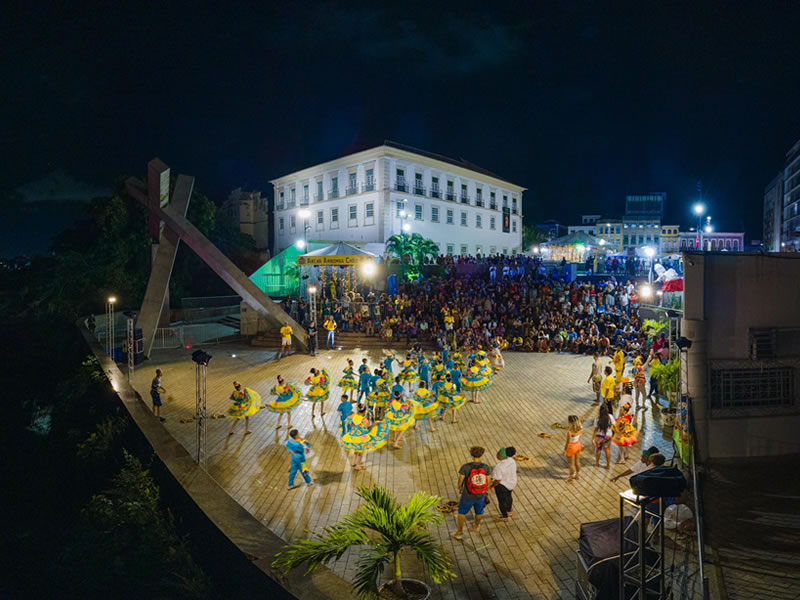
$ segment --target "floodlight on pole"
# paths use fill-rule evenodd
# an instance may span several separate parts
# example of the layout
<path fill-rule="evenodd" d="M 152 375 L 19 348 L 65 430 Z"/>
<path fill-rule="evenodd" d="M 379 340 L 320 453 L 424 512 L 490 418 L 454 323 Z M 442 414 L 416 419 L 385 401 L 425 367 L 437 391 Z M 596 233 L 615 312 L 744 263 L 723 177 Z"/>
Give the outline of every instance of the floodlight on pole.
<path fill-rule="evenodd" d="M 405 210 L 401 210 L 399 213 L 399 216 L 402 220 L 402 218 L 406 218 L 407 214 Z"/>
<path fill-rule="evenodd" d="M 311 214 L 309 210 L 307 209 L 301 209 L 298 214 L 299 217 L 303 219 L 307 219 L 309 218 Z"/>
<path fill-rule="evenodd" d="M 308 287 L 308 291 L 310 294 L 314 294 L 318 291 L 317 290 L 316 286 L 313 285 Z"/>
<path fill-rule="evenodd" d="M 655 257 L 656 250 L 652 247 L 647 246 L 643 248 L 644 255 L 651 259 L 654 255 Z"/>
<path fill-rule="evenodd" d="M 303 250 L 305 248 L 306 244 L 305 240 L 301 239 L 298 239 L 295 243 L 296 247 L 301 250 Z"/>
<path fill-rule="evenodd" d="M 705 225 L 703 229 L 705 233 L 711 233 L 713 230 L 713 226 L 709 223 Z"/>
<path fill-rule="evenodd" d="M 110 296 L 109 298 L 108 296 L 107 302 L 110 304 L 115 304 L 117 300 L 118 299 L 114 296 Z"/>
<path fill-rule="evenodd" d="M 652 297 L 652 295 L 653 291 L 651 286 L 647 285 L 643 285 L 642 287 L 641 285 L 639 292 L 641 297 L 644 298 L 648 298 Z"/>
<path fill-rule="evenodd" d="M 362 271 L 365 276 L 370 277 L 375 273 L 376 268 L 374 262 L 367 262 L 362 265 Z"/>
<path fill-rule="evenodd" d="M 404 223 L 402 227 L 402 230 L 406 233 L 408 233 L 411 229 L 411 228 L 410 224 L 406 223 Z"/>
<path fill-rule="evenodd" d="M 705 205 L 702 203 L 697 203 L 693 205 L 693 210 L 696 215 L 701 216 L 705 213 Z"/>

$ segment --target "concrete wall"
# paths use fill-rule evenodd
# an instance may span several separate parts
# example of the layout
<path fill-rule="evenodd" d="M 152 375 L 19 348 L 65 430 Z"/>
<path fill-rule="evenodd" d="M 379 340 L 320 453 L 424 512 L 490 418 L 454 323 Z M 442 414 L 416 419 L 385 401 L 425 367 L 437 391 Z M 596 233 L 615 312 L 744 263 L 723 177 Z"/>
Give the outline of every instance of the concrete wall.
<path fill-rule="evenodd" d="M 694 401 L 697 438 L 702 458 L 715 458 L 780 454 L 800 452 L 800 440 L 796 434 L 800 425 L 800 386 L 794 386 L 794 407 L 780 407 L 712 410 L 708 387 L 710 367 L 713 361 L 731 360 L 738 365 L 747 366 L 750 359 L 750 329 L 759 327 L 800 328 L 800 257 L 782 254 L 686 253 L 684 262 L 685 274 L 685 310 L 681 333 L 694 342 L 688 354 L 689 368 L 689 392 Z"/>

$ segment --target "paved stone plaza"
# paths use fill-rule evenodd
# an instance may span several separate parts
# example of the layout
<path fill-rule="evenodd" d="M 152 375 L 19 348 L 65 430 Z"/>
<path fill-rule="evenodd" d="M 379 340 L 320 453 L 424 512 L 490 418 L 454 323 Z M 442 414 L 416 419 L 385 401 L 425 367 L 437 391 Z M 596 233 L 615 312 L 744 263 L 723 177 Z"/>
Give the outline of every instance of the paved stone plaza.
<path fill-rule="evenodd" d="M 456 529 L 455 516 L 450 514 L 435 533 L 451 556 L 457 579 L 435 587 L 433 598 L 570 598 L 574 596 L 575 551 L 580 523 L 616 517 L 619 509 L 618 492 L 626 489 L 626 478 L 612 484 L 610 477 L 626 468 L 615 464 L 609 470 L 594 467 L 590 441 L 593 395 L 586 382 L 592 358 L 561 354 L 505 354 L 506 368 L 496 376 L 490 389 L 481 393 L 481 405 L 468 404 L 458 412 L 459 423 L 437 422 L 437 433 L 429 432 L 427 425 L 407 433 L 402 450 L 388 446 L 365 457 L 366 470 L 354 473 L 336 440 L 339 418 L 335 409 L 341 392 L 336 385 L 349 356 L 357 363 L 365 356 L 375 368 L 380 352 L 324 351 L 315 358 L 300 354 L 274 361 L 275 353 L 233 343 L 205 348 L 213 357 L 208 369 L 208 413 L 226 413 L 234 379 L 259 392 L 266 402 L 277 375 L 301 385 L 312 366 L 326 368 L 332 376 L 331 398 L 326 404 L 326 416 L 311 418 L 311 403 L 304 403 L 293 413 L 293 425 L 312 446 L 309 465 L 317 485 L 287 491 L 288 460 L 286 416 L 281 429 L 275 430 L 277 415 L 263 409 L 249 420 L 253 434 L 245 436 L 243 421 L 229 438 L 230 418 L 208 421 L 208 472 L 245 508 L 286 541 L 298 540 L 331 524 L 358 506 L 356 487 L 375 484 L 386 486 L 403 502 L 415 490 L 423 490 L 449 500 L 457 500 L 457 469 L 469 459 L 469 447 L 477 444 L 486 448 L 485 461 L 494 465 L 497 448 L 511 445 L 532 460 L 518 463 L 519 484 L 514 492 L 514 519 L 507 523 L 495 523 L 496 503 L 493 493 L 480 532 L 474 533 L 468 520 L 463 542 L 449 536 Z M 156 366 L 164 371 L 166 427 L 192 454 L 195 448 L 195 424 L 178 422 L 194 414 L 195 370 L 188 350 L 157 351 L 151 361 L 137 371 L 132 381 L 145 400 Z M 563 431 L 551 428 L 554 422 L 566 423 L 568 414 L 578 414 L 584 421 L 581 480 L 568 483 Z M 637 413 L 644 445 L 657 445 L 671 458 L 671 442 L 664 438 L 650 411 Z M 332 567 L 338 575 L 351 580 L 357 556 L 351 551 Z M 406 556 L 406 575 L 427 579 L 413 556 Z M 552 435 L 548 440 L 538 437 L 540 431 Z"/>

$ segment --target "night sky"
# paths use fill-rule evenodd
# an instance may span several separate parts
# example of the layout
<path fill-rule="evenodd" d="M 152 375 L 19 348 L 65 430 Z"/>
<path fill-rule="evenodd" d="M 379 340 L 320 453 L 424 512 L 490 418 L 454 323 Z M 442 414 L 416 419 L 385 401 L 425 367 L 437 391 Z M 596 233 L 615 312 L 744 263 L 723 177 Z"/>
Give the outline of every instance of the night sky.
<path fill-rule="evenodd" d="M 176 3 L 137 2 L 135 7 L 65 3 L 56 8 L 33 2 L 5 8 L 3 22 L 3 89 L 0 255 L 46 250 L 49 236 L 77 213 L 78 201 L 57 210 L 11 194 L 19 186 L 61 169 L 87 189 L 110 188 L 118 175 L 143 173 L 147 161 L 157 155 L 176 171 L 195 175 L 199 188 L 219 196 L 240 185 L 267 191 L 270 178 L 390 139 L 438 153 L 465 158 L 528 188 L 524 207 L 528 224 L 552 217 L 573 223 L 582 212 L 622 214 L 625 194 L 665 190 L 669 195 L 667 220 L 690 226 L 688 208 L 700 179 L 717 229 L 746 230 L 748 238 L 760 238 L 763 188 L 782 166 L 784 154 L 800 136 L 800 8 L 793 2 L 655 3 L 546 2 L 506 3 L 409 3 L 253 3 L 253 8 L 233 9 L 224 2 L 206 10 Z"/>

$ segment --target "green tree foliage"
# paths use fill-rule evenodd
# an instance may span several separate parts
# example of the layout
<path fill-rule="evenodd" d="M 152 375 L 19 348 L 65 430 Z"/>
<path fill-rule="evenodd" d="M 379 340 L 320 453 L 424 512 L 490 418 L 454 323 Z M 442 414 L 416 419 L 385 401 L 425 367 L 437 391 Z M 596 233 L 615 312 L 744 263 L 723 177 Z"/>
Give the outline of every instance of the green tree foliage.
<path fill-rule="evenodd" d="M 391 236 L 386 243 L 386 251 L 398 259 L 403 266 L 405 277 L 410 280 L 416 280 L 420 273 L 420 268 L 429 258 L 434 259 L 438 256 L 439 250 L 435 242 L 418 234 L 409 235 L 403 234 Z"/>
<path fill-rule="evenodd" d="M 324 535 L 285 546 L 273 562 L 273 566 L 285 574 L 302 564 L 306 564 L 306 575 L 320 566 L 337 560 L 352 546 L 366 546 L 358 561 L 353 586 L 358 596 L 365 599 L 378 598 L 380 578 L 388 564 L 392 568 L 393 580 L 392 592 L 402 598 L 407 596 L 400 583 L 402 572 L 400 564 L 402 552 L 411 550 L 424 565 L 432 580 L 437 584 L 455 577 L 449 558 L 442 547 L 435 541 L 427 526 L 442 523 L 443 516 L 433 510 L 440 498 L 417 491 L 405 505 L 400 505 L 388 490 L 380 486 L 359 488 L 357 493 L 365 502 L 335 525 L 325 529 Z"/>
<path fill-rule="evenodd" d="M 523 251 L 528 250 L 532 247 L 547 241 L 546 235 L 543 231 L 532 225 L 522 225 L 522 247 Z"/>
<path fill-rule="evenodd" d="M 66 549 L 61 577 L 66 595 L 79 594 L 83 597 L 161 598 L 200 598 L 205 596 L 209 584 L 189 553 L 185 541 L 177 532 L 172 516 L 159 508 L 160 490 L 139 460 L 126 452 L 124 466 L 114 478 L 108 490 L 94 496 L 83 511 L 78 538 Z"/>

